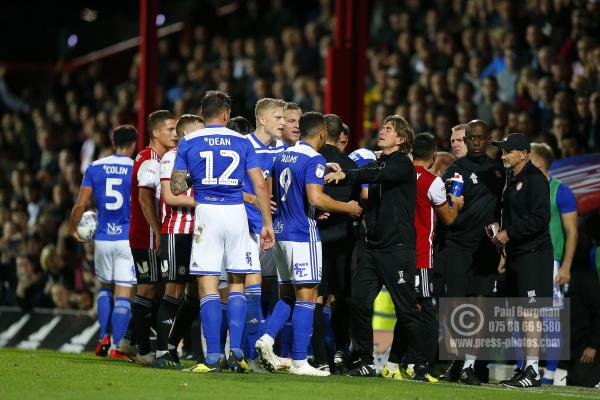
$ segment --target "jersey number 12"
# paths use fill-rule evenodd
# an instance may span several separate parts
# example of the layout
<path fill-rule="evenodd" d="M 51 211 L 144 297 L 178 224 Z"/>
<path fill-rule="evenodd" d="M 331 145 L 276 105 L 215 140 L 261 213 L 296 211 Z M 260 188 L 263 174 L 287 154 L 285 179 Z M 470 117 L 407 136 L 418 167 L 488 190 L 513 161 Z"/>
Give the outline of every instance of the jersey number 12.
<path fill-rule="evenodd" d="M 231 162 L 229 165 L 218 178 L 213 177 L 214 163 L 213 151 L 203 151 L 199 153 L 201 157 L 205 159 L 206 163 L 205 168 L 205 177 L 201 181 L 202 184 L 209 185 L 216 185 L 216 184 L 228 186 L 234 186 L 238 185 L 239 181 L 238 179 L 230 178 L 230 176 L 236 169 L 240 161 L 240 157 L 238 153 L 232 150 L 220 150 L 219 152 L 220 156 L 224 157 L 231 158 Z"/>

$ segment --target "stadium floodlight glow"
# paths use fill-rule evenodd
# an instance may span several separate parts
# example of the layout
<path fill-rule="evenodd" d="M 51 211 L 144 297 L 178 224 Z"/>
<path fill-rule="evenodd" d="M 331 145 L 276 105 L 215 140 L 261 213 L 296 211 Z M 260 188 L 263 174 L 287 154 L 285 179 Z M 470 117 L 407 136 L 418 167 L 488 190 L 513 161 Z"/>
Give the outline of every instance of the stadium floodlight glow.
<path fill-rule="evenodd" d="M 68 38 L 67 43 L 69 48 L 72 48 L 76 46 L 78 42 L 78 36 L 75 34 L 71 34 Z"/>
<path fill-rule="evenodd" d="M 165 22 L 166 18 L 164 14 L 158 14 L 156 18 L 156 25 L 158 26 L 162 26 Z"/>

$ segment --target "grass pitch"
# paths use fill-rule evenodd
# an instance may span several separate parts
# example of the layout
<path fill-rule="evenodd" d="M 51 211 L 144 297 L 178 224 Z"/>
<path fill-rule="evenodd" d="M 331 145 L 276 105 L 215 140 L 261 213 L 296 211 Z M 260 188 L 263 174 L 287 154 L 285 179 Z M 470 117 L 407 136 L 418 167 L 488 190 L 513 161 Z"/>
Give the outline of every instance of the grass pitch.
<path fill-rule="evenodd" d="M 0 349 L 0 399 L 82 399 L 86 400 L 139 399 L 179 399 L 236 400 L 245 399 L 310 400 L 314 399 L 333 400 L 348 400 L 421 399 L 500 400 L 531 399 L 600 398 L 600 390 L 568 387 L 545 387 L 541 389 L 518 390 L 502 388 L 496 385 L 487 385 L 477 388 L 445 383 L 434 384 L 415 382 L 391 381 L 380 378 L 353 378 L 338 376 L 323 378 L 297 377 L 284 374 L 239 374 L 229 373 L 207 374 L 193 374 L 189 372 L 153 369 L 121 360 L 110 360 L 97 357 L 91 353 L 71 354 L 43 350 L 25 351 L 10 349 Z"/>

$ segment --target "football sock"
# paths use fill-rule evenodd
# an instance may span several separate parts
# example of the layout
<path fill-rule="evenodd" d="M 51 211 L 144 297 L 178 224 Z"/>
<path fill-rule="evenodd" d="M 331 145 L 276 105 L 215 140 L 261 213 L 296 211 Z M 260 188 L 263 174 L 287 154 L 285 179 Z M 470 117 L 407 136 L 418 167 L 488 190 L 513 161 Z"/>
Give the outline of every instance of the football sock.
<path fill-rule="evenodd" d="M 292 309 L 290 303 L 281 298 L 276 304 L 266 324 L 266 328 L 265 333 L 274 338 L 275 338 L 285 323 L 289 318 L 291 314 Z"/>
<path fill-rule="evenodd" d="M 247 305 L 245 294 L 238 292 L 231 292 L 228 296 L 227 312 L 230 342 L 230 349 L 237 355 L 241 354 L 241 347 L 243 334 L 245 325 Z"/>
<path fill-rule="evenodd" d="M 137 344 L 139 348 L 139 353 L 143 355 L 150 353 L 150 338 L 149 340 L 153 305 L 152 299 L 136 295 L 132 307 L 132 320 L 133 332 L 135 336 Z"/>
<path fill-rule="evenodd" d="M 196 318 L 198 317 L 200 304 L 199 303 L 199 299 L 187 296 L 185 298 L 178 311 L 175 319 L 169 339 L 169 349 L 176 349 L 179 345 L 180 342 Z"/>
<path fill-rule="evenodd" d="M 164 295 L 160 304 L 157 315 L 158 322 L 157 323 L 157 339 L 156 348 L 157 352 L 166 352 L 168 349 L 168 340 L 180 303 L 179 299 L 166 295 Z"/>
<path fill-rule="evenodd" d="M 227 303 L 220 303 L 221 322 L 219 326 L 220 328 L 219 332 L 220 338 L 220 345 L 219 350 L 221 355 L 225 355 L 225 347 L 227 339 L 228 325 Z"/>
<path fill-rule="evenodd" d="M 243 353 L 251 359 L 255 359 L 257 357 L 257 353 L 255 349 L 255 344 L 260 335 L 260 327 L 263 319 L 261 307 L 261 287 L 260 283 L 255 285 L 250 285 L 245 288 L 247 306 L 244 337 L 245 336 L 244 344 L 245 352 Z"/>
<path fill-rule="evenodd" d="M 114 309 L 112 314 L 111 321 L 113 340 L 114 344 L 118 344 L 123 337 L 127 329 L 129 322 L 131 314 L 131 306 L 130 299 L 126 297 L 117 297 L 115 303 Z"/>
<path fill-rule="evenodd" d="M 307 359 L 307 354 L 308 346 L 310 342 L 313 328 L 313 318 L 315 307 L 315 303 L 311 302 L 303 302 L 297 301 L 295 305 L 292 320 L 293 337 L 292 350 L 292 359 L 297 361 Z"/>
<path fill-rule="evenodd" d="M 526 356 L 526 364 L 525 368 L 532 366 L 536 374 L 539 376 L 539 357 Z"/>
<path fill-rule="evenodd" d="M 292 340 L 293 336 L 292 325 L 292 316 L 290 315 L 288 320 L 285 323 L 280 333 L 280 337 L 281 357 L 285 357 L 287 358 L 291 357 L 292 353 Z"/>
<path fill-rule="evenodd" d="M 107 335 L 109 331 L 112 311 L 113 307 L 113 290 L 106 288 L 100 290 L 96 300 L 97 304 L 97 318 L 100 325 L 100 339 Z"/>
<path fill-rule="evenodd" d="M 332 322 L 332 308 L 329 306 L 323 306 L 323 313 L 325 325 L 325 343 L 328 355 L 333 356 L 335 346 L 334 343 L 334 336 Z"/>
<path fill-rule="evenodd" d="M 311 342 L 312 344 L 312 349 L 314 357 L 314 361 L 317 366 L 327 362 L 327 352 L 325 344 L 325 336 L 326 330 L 325 319 L 323 311 L 323 304 L 315 303 L 314 307 L 313 322 L 313 329 Z M 294 314 L 297 312 L 298 308 L 295 308 Z M 292 326 L 294 330 L 294 325 L 292 325 Z M 293 321 L 294 317 L 292 317 Z"/>
<path fill-rule="evenodd" d="M 210 294 L 203 297 L 200 302 L 201 306 L 200 311 L 200 315 L 202 326 L 202 330 L 206 340 L 207 362 L 211 364 L 215 362 L 214 358 L 216 353 L 216 361 L 218 361 L 221 340 L 220 340 L 221 312 L 221 308 L 219 296 L 218 294 Z"/>

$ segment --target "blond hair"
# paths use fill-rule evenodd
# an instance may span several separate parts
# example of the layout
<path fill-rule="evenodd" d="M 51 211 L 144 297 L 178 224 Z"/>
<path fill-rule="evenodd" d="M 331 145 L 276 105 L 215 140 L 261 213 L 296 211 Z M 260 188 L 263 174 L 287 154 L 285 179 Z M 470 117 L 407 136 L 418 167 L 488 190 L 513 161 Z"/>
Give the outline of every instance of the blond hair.
<path fill-rule="evenodd" d="M 282 108 L 285 112 L 286 107 L 286 103 L 284 100 L 271 98 L 264 98 L 257 101 L 255 108 L 255 117 L 258 126 L 259 117 L 263 115 L 266 111 L 271 111 Z"/>
<path fill-rule="evenodd" d="M 554 159 L 554 154 L 552 148 L 546 143 L 531 143 L 531 153 L 534 153 L 542 159 L 546 167 L 548 169 Z"/>

